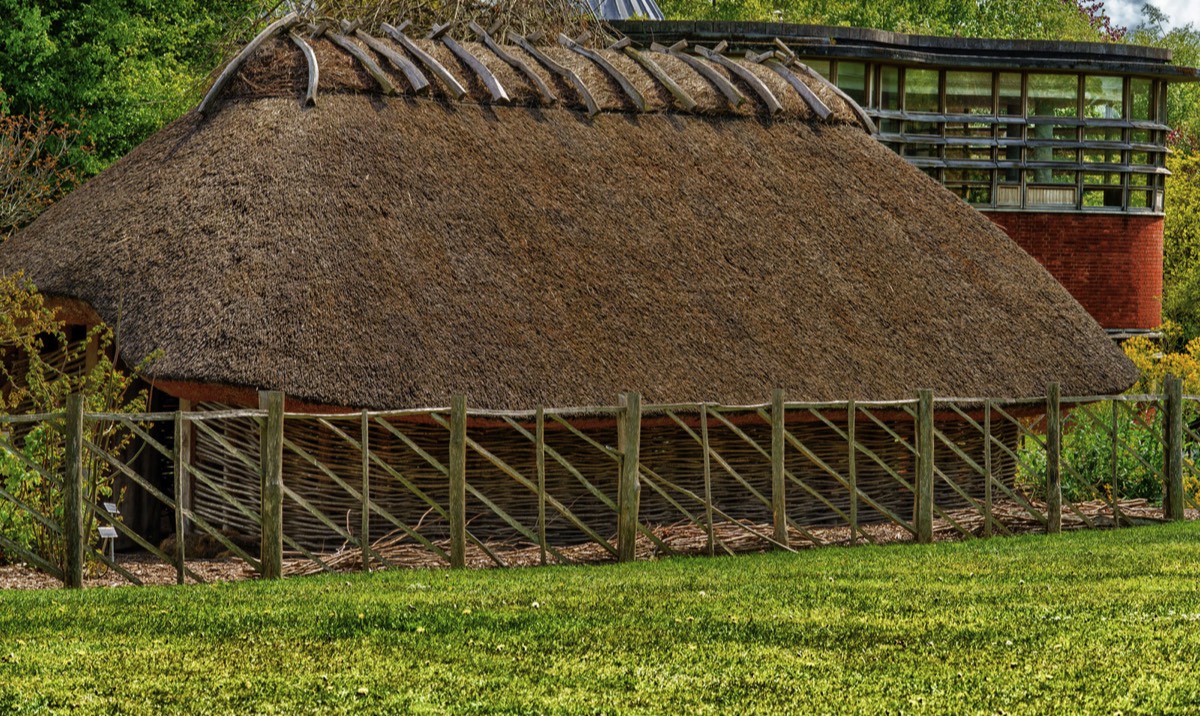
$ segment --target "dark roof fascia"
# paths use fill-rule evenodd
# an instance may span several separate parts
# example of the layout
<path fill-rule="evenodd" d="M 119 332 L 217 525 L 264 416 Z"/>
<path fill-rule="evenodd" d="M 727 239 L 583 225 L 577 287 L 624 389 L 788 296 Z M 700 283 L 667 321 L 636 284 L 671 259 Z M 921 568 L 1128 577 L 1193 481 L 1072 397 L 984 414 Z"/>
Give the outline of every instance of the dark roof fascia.
<path fill-rule="evenodd" d="M 1148 76 L 1173 81 L 1200 81 L 1200 69 L 1169 64 L 1173 53 L 1167 49 L 1126 44 L 1011 40 L 908 35 L 871 29 L 792 24 L 691 21 L 627 21 L 612 23 L 612 27 L 639 43 L 648 44 L 652 41 L 669 44 L 682 39 L 700 42 L 729 41 L 732 50 L 760 50 L 772 45 L 777 37 L 802 56 L 863 59 L 942 67 L 970 67 L 1038 69 L 1077 72 L 1100 72 Z"/>

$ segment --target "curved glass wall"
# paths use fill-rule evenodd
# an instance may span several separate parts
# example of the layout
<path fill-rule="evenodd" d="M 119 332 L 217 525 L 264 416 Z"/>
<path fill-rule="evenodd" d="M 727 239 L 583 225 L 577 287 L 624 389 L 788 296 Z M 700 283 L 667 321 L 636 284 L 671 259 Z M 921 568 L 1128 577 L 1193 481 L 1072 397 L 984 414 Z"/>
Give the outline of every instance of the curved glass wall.
<path fill-rule="evenodd" d="M 974 206 L 1000 210 L 1161 212 L 1166 152 L 1165 83 L 1152 79 L 1117 75 L 913 67 L 845 60 L 813 59 L 808 63 L 857 100 L 877 122 L 881 141 Z"/>

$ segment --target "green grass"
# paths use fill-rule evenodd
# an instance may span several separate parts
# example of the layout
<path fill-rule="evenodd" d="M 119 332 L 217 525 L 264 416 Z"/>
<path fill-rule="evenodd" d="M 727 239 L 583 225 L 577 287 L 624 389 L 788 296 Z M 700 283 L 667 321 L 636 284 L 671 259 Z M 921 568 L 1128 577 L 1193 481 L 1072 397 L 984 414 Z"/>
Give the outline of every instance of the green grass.
<path fill-rule="evenodd" d="M 999 539 L 958 544 L 845 549 L 609 566 L 466 572 L 419 571 L 184 588 L 140 588 L 0 594 L 0 713 L 412 713 L 1200 713 L 1200 523 L 1114 531 Z"/>

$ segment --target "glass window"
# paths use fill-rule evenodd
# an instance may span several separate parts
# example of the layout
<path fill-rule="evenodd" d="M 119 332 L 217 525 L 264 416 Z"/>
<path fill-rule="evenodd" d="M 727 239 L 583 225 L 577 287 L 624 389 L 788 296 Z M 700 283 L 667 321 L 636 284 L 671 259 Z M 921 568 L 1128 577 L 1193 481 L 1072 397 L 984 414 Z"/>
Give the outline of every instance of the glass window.
<path fill-rule="evenodd" d="M 1150 175 L 1141 173 L 1134 173 L 1130 175 L 1130 185 L 1136 187 L 1146 187 L 1150 186 Z"/>
<path fill-rule="evenodd" d="M 1023 116 L 1022 91 L 1022 77 L 1020 73 L 1008 73 L 1000 72 L 998 76 L 998 114 L 1009 116 Z"/>
<path fill-rule="evenodd" d="M 993 110 L 992 73 L 986 72 L 946 71 L 946 112 L 953 114 L 991 114 Z"/>
<path fill-rule="evenodd" d="M 1131 191 L 1129 194 L 1129 204 L 1130 208 L 1147 209 L 1151 207 L 1152 196 L 1153 192 L 1145 191 Z"/>
<path fill-rule="evenodd" d="M 899 85 L 899 68 L 894 66 L 882 66 L 880 74 L 880 108 L 887 110 L 898 110 L 900 106 Z"/>
<path fill-rule="evenodd" d="M 1085 128 L 1085 140 L 1095 142 L 1121 142 L 1123 130 L 1117 127 L 1095 127 L 1089 126 Z"/>
<path fill-rule="evenodd" d="M 905 111 L 910 112 L 939 112 L 939 72 L 935 70 L 916 69 L 908 68 L 905 74 Z"/>
<path fill-rule="evenodd" d="M 1136 130 L 1131 130 L 1131 142 L 1138 144 L 1148 144 L 1152 142 L 1151 130 Z"/>
<path fill-rule="evenodd" d="M 1031 170 L 1026 172 L 1026 183 L 1031 184 L 1076 184 L 1076 172 L 1070 171 L 1054 170 L 1047 168 Z"/>
<path fill-rule="evenodd" d="M 947 159 L 954 159 L 984 161 L 988 161 L 992 160 L 992 147 L 983 147 L 955 145 L 951 145 L 946 147 L 945 155 Z"/>
<path fill-rule="evenodd" d="M 855 62 L 838 61 L 837 66 L 837 86 L 863 107 L 867 105 L 868 87 L 865 63 Z"/>
<path fill-rule="evenodd" d="M 1147 121 L 1152 119 L 1153 96 L 1152 87 L 1152 81 L 1148 79 L 1134 78 L 1130 80 L 1130 94 L 1131 106 L 1130 119 Z"/>
<path fill-rule="evenodd" d="M 804 60 L 806 65 L 827 79 L 830 77 L 830 66 L 831 64 L 829 60 L 814 59 Z"/>
<path fill-rule="evenodd" d="M 1084 163 L 1120 164 L 1122 159 L 1122 154 L 1121 150 L 1097 148 L 1085 148 L 1083 154 Z"/>
<path fill-rule="evenodd" d="M 902 125 L 901 120 L 891 119 L 881 119 L 878 126 L 879 130 L 882 134 L 896 134 L 900 133 Z"/>
<path fill-rule="evenodd" d="M 1077 137 L 1077 127 L 1069 125 L 1060 125 L 1051 123 L 1037 122 L 1028 125 L 1027 141 L 1075 141 Z"/>
<path fill-rule="evenodd" d="M 1095 119 L 1123 119 L 1123 94 L 1124 90 L 1122 77 L 1110 76 L 1086 76 L 1085 81 L 1085 117 Z"/>
<path fill-rule="evenodd" d="M 941 136 L 940 124 L 936 122 L 920 122 L 908 121 L 904 123 L 904 133 L 912 135 Z"/>
<path fill-rule="evenodd" d="M 1028 114 L 1032 116 L 1053 117 L 1078 117 L 1078 78 L 1074 75 L 1044 74 L 1029 74 L 1028 79 Z"/>

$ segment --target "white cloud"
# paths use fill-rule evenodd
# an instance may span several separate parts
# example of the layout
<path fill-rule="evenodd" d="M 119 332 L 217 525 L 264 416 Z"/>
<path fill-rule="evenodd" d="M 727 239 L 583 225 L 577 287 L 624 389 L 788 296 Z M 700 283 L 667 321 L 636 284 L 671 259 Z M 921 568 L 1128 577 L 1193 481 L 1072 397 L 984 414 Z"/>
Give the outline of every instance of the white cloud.
<path fill-rule="evenodd" d="M 1195 0 L 1150 0 L 1153 4 L 1166 14 L 1170 21 L 1170 27 L 1176 27 L 1192 23 L 1200 28 L 1200 3 Z M 1105 5 L 1106 12 L 1116 25 L 1132 28 L 1138 25 L 1141 19 L 1141 9 L 1147 0 L 1106 0 Z"/>

